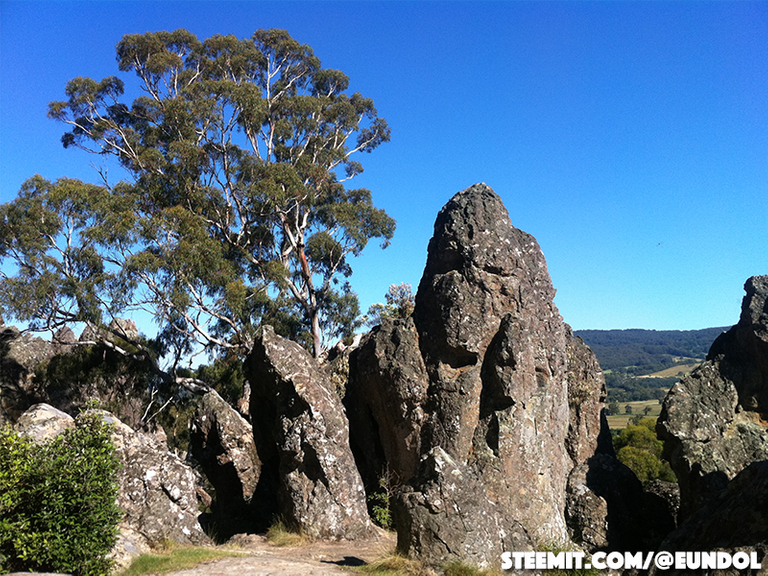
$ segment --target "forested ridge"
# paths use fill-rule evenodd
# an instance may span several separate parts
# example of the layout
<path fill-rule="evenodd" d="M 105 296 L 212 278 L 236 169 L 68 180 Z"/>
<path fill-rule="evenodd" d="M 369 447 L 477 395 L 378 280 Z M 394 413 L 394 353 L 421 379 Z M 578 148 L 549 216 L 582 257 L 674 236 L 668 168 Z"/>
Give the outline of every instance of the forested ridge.
<path fill-rule="evenodd" d="M 594 352 L 604 370 L 615 370 L 625 368 L 637 375 L 648 374 L 680 363 L 681 358 L 704 360 L 709 349 L 716 338 L 730 327 L 714 327 L 697 330 L 671 330 L 661 331 L 641 329 L 613 330 L 580 330 L 575 332 Z"/>
<path fill-rule="evenodd" d="M 609 400 L 618 402 L 662 399 L 678 379 L 680 374 L 689 372 L 692 365 L 703 362 L 714 340 L 731 327 L 715 327 L 698 330 L 679 331 L 675 330 L 661 331 L 641 329 L 613 330 L 586 330 L 574 331 L 594 352 L 604 372 Z M 663 377 L 644 377 L 679 365 L 681 370 L 676 374 Z"/>

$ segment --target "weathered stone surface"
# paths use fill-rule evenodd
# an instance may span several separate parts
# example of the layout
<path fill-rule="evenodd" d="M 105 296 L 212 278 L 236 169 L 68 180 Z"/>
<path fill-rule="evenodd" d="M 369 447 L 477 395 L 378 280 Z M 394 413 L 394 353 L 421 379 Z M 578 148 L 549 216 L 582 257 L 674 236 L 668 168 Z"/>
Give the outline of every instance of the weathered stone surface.
<path fill-rule="evenodd" d="M 117 545 L 110 555 L 117 563 L 118 569 L 127 566 L 134 557 L 149 550 L 150 546 L 166 540 L 184 544 L 204 544 L 210 542 L 197 521 L 196 473 L 176 456 L 168 452 L 167 447 L 152 436 L 134 431 L 106 411 L 91 411 L 113 426 L 111 436 L 121 463 L 118 475 L 118 505 L 125 513 L 122 521 Z M 38 404 L 29 409 L 17 422 L 16 430 L 39 441 L 48 440 L 75 424 L 72 417 L 46 404 Z"/>
<path fill-rule="evenodd" d="M 254 436 L 262 468 L 255 503 L 277 501 L 277 511 L 290 527 L 300 529 L 314 537 L 332 539 L 354 539 L 369 536 L 374 532 L 367 513 L 364 489 L 350 449 L 348 423 L 340 400 L 323 369 L 297 344 L 277 336 L 271 327 L 265 326 L 258 331 L 252 352 L 246 362 L 247 377 L 252 386 L 250 411 L 254 424 Z"/>
<path fill-rule="evenodd" d="M 130 340 L 137 340 L 139 337 L 139 332 L 134 320 L 116 318 L 111 321 L 109 325 L 109 329 Z"/>
<path fill-rule="evenodd" d="M 763 562 L 763 568 L 758 574 L 768 574 L 768 563 L 766 557 L 768 553 L 768 461 L 760 461 L 751 464 L 733 478 L 725 490 L 691 515 L 662 544 L 661 549 L 671 551 L 690 551 L 694 550 L 736 552 L 757 552 L 757 559 Z M 727 570 L 713 570 L 705 573 L 715 575 L 735 575 L 748 572 L 731 568 Z M 662 572 L 655 570 L 651 574 L 688 574 L 692 571 L 671 570 Z"/>
<path fill-rule="evenodd" d="M 219 529 L 225 532 L 231 529 L 233 535 L 238 529 L 237 525 L 247 524 L 248 517 L 253 515 L 249 506 L 258 483 L 261 466 L 253 437 L 251 425 L 215 391 L 210 391 L 201 398 L 190 425 L 189 456 L 198 463 L 215 490 L 214 514 L 226 520 L 217 522 Z M 229 534 L 220 534 L 220 538 L 226 538 Z"/>
<path fill-rule="evenodd" d="M 592 551 L 600 549 L 605 550 L 631 551 L 656 549 L 665 537 L 674 529 L 677 506 L 676 497 L 676 485 L 661 483 L 645 489 L 632 471 L 616 459 L 613 454 L 599 452 L 573 469 L 568 481 L 566 515 L 572 538 L 586 549 Z"/>
<path fill-rule="evenodd" d="M 569 418 L 569 426 L 566 441 L 566 447 L 575 467 L 583 464 L 597 452 L 610 454 L 613 450 L 610 434 L 603 412 L 607 391 L 602 370 L 595 355 L 582 339 L 574 336 L 570 327 L 566 324 L 567 367 Z"/>
<path fill-rule="evenodd" d="M 114 563 L 114 568 L 113 573 L 118 574 L 130 565 L 134 559 L 143 554 L 148 554 L 153 551 L 146 538 L 135 530 L 127 523 L 123 521 L 118 526 L 119 530 L 116 543 L 108 556 Z"/>
<path fill-rule="evenodd" d="M 71 416 L 47 404 L 42 403 L 34 405 L 21 415 L 16 424 L 15 429 L 25 436 L 29 437 L 36 442 L 43 442 L 52 439 L 60 434 L 65 430 L 74 426 L 75 422 Z"/>
<path fill-rule="evenodd" d="M 203 531 L 198 521 L 197 474 L 178 457 L 168 451 L 167 446 L 154 436 L 134 431 L 106 411 L 93 410 L 105 421 L 113 426 L 111 436 L 121 463 L 118 479 L 118 504 L 125 514 L 120 525 L 120 533 L 117 545 L 111 555 L 117 562 L 127 566 L 134 557 L 167 540 L 182 544 L 209 544 L 210 540 Z"/>
<path fill-rule="evenodd" d="M 685 518 L 707 503 L 714 501 L 736 475 L 754 461 L 768 459 L 768 424 L 764 416 L 768 411 L 768 310 L 765 305 L 768 294 L 768 275 L 749 278 L 745 285 L 746 295 L 743 301 L 741 318 L 735 326 L 715 340 L 704 363 L 672 388 L 665 399 L 657 425 L 658 435 L 666 441 L 665 452 L 679 480 L 681 493 L 680 519 Z"/>
<path fill-rule="evenodd" d="M 397 526 L 399 549 L 417 557 L 428 565 L 438 565 L 452 561 L 470 562 L 481 567 L 497 566 L 504 550 L 533 550 L 533 541 L 522 526 L 513 520 L 505 519 L 499 515 L 497 507 L 489 498 L 483 485 L 476 477 L 474 471 L 451 458 L 441 447 L 434 447 L 422 460 L 416 482 L 398 493 L 394 506 L 394 512 L 400 520 Z"/>
<path fill-rule="evenodd" d="M 34 377 L 35 369 L 42 363 L 50 359 L 56 352 L 56 346 L 50 342 L 27 334 L 22 334 L 16 327 L 6 326 L 0 326 L 0 425 L 7 423 L 14 423 L 29 406 L 44 400 L 35 386 Z"/>
<path fill-rule="evenodd" d="M 380 475 L 385 465 L 403 484 L 394 513 L 400 549 L 435 564 L 461 556 L 484 565 L 498 563 L 497 546 L 515 544 L 519 550 L 535 541 L 550 543 L 568 540 L 564 516 L 566 478 L 572 466 L 566 447 L 569 417 L 566 338 L 567 330 L 553 302 L 554 293 L 544 259 L 534 237 L 514 228 L 499 197 L 487 185 L 479 184 L 455 195 L 438 215 L 423 278 L 418 289 L 413 319 L 386 321 L 369 335 L 350 359 L 350 380 L 345 401 L 351 419 L 360 467 Z M 434 503 L 445 497 L 452 502 L 441 508 Z M 586 394 L 600 404 L 600 391 Z M 478 529 L 462 534 L 474 523 Z"/>
<path fill-rule="evenodd" d="M 513 227 L 502 201 L 487 185 L 479 184 L 455 195 L 439 213 L 428 251 L 427 263 L 416 297 L 415 320 L 421 350 L 430 379 L 422 441 L 422 453 L 439 446 L 455 460 L 472 468 L 505 521 L 517 520 L 537 539 L 550 542 L 567 539 L 563 514 L 566 478 L 571 466 L 565 446 L 568 423 L 565 326 L 553 302 L 554 293 L 541 250 L 533 237 Z"/>
<path fill-rule="evenodd" d="M 518 378 L 516 384 L 521 386 L 524 372 L 534 384 L 538 373 L 542 379 L 564 380 L 565 359 L 562 321 L 552 301 L 554 293 L 541 250 L 533 237 L 513 227 L 501 199 L 485 184 L 477 184 L 455 195 L 437 215 L 434 235 L 429 244 L 427 263 L 417 292 L 414 319 L 420 338 L 420 346 L 430 377 L 430 417 L 425 430 L 427 446 L 440 446 L 460 461 L 465 461 L 469 454 L 480 415 L 481 370 L 504 370 L 504 362 L 511 362 L 506 371 Z M 496 336 L 504 317 L 508 317 L 506 345 L 519 346 L 514 350 L 497 349 L 493 354 L 500 356 L 494 367 L 484 367 L 486 350 Z M 562 454 L 554 453 L 554 459 L 562 459 Z M 556 391 L 564 397 L 565 387 Z M 565 430 L 557 425 L 556 435 Z M 548 341 L 533 341 L 540 337 Z"/>
<path fill-rule="evenodd" d="M 487 489 L 504 514 L 519 520 L 539 542 L 561 542 L 567 539 L 564 515 L 566 481 L 572 465 L 566 451 L 565 441 L 569 418 L 565 370 L 565 341 L 554 320 L 537 318 L 531 309 L 532 317 L 508 315 L 502 322 L 498 335 L 484 359 L 485 380 L 480 406 L 480 419 L 475 430 L 473 452 L 468 461 L 477 471 Z M 547 306 L 537 310 L 547 313 Z"/>
<path fill-rule="evenodd" d="M 425 365 L 419 350 L 419 343 L 413 320 L 388 319 L 366 336 L 359 348 L 350 355 L 350 376 L 344 401 L 350 422 L 352 448 L 366 485 L 375 487 L 378 480 L 388 473 L 392 483 L 396 486 L 408 481 L 416 471 L 421 453 L 421 430 L 425 416 L 423 407 L 426 402 L 429 381 Z"/>
<path fill-rule="evenodd" d="M 413 470 L 414 452 L 422 459 L 417 471 L 402 487 L 394 515 L 400 549 L 433 563 L 466 553 L 475 563 L 490 564 L 499 562 L 493 551 L 499 543 L 496 527 L 519 545 L 565 543 L 574 531 L 592 547 L 608 546 L 613 539 L 628 537 L 619 524 L 619 510 L 629 510 L 621 498 L 643 497 L 641 486 L 630 470 L 616 462 L 603 410 L 606 392 L 602 372 L 593 353 L 564 323 L 553 301 L 555 293 L 539 246 L 533 237 L 513 227 L 499 197 L 487 185 L 479 184 L 455 195 L 438 215 L 424 273 L 416 297 L 413 321 L 386 322 L 372 332 L 351 359 L 347 404 L 361 469 L 396 469 L 406 480 Z M 482 527 L 468 541 L 481 534 L 488 538 L 479 551 L 470 552 L 458 534 L 446 545 L 442 526 L 465 526 L 479 514 Z M 430 505 L 441 491 L 477 492 L 476 499 L 459 499 L 439 510 Z M 623 474 L 600 473 L 604 466 L 627 473 L 636 489 L 629 494 L 610 483 L 622 481 Z M 577 468 L 568 502 L 574 509 L 565 527 L 566 484 L 572 469 Z M 450 465 L 462 483 L 443 486 L 451 477 L 436 468 Z"/>

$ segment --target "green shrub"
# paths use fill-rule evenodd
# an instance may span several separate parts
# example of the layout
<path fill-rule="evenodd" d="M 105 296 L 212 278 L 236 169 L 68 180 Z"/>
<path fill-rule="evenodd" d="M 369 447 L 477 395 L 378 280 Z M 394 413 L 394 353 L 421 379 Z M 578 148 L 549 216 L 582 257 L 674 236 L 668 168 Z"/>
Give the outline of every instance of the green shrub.
<path fill-rule="evenodd" d="M 0 572 L 15 571 L 65 572 L 80 576 L 95 576 L 109 573 L 112 563 L 106 557 L 116 541 L 117 526 L 122 514 L 115 501 L 117 493 L 116 477 L 119 464 L 110 439 L 109 426 L 94 415 L 78 417 L 74 427 L 46 443 L 38 444 L 7 427 L 0 429 Z"/>
<path fill-rule="evenodd" d="M 651 418 L 639 419 L 637 424 L 628 426 L 613 438 L 614 447 L 617 452 L 617 458 L 632 470 L 643 483 L 658 479 L 665 481 L 675 482 L 676 478 L 668 462 L 662 459 L 663 447 L 663 442 L 657 439 L 655 431 L 655 419 Z"/>
<path fill-rule="evenodd" d="M 371 516 L 375 524 L 386 530 L 392 530 L 393 526 L 390 507 L 390 489 L 388 477 L 386 476 L 379 479 L 378 487 L 368 497 L 368 502 Z"/>

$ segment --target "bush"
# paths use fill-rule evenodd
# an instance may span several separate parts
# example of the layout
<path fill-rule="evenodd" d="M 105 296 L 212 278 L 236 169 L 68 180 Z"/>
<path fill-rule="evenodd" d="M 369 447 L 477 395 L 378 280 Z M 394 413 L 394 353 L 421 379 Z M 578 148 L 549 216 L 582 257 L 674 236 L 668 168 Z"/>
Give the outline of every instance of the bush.
<path fill-rule="evenodd" d="M 628 426 L 612 439 L 618 460 L 630 468 L 643 483 L 658 479 L 673 482 L 677 480 L 668 462 L 662 459 L 663 442 L 657 439 L 655 431 L 655 418 L 638 419 L 636 424 Z"/>
<path fill-rule="evenodd" d="M 119 464 L 110 439 L 109 426 L 93 414 L 78 418 L 75 426 L 47 443 L 38 444 L 7 427 L 0 429 L 0 572 L 15 571 L 63 572 L 81 576 L 95 576 L 109 573 L 113 562 L 105 557 L 116 543 L 117 526 L 122 514 L 116 503 L 117 489 L 116 478 Z"/>
<path fill-rule="evenodd" d="M 371 517 L 376 525 L 386 530 L 393 530 L 393 525 L 390 507 L 390 501 L 391 491 L 389 483 L 388 475 L 379 479 L 378 487 L 368 497 L 368 502 Z"/>

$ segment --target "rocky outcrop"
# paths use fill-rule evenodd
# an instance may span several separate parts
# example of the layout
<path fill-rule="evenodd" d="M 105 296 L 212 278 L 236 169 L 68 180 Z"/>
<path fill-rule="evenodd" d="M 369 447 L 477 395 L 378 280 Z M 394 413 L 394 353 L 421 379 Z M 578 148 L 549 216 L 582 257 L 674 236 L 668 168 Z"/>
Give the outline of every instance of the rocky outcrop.
<path fill-rule="evenodd" d="M 732 554 L 736 552 L 756 552 L 758 561 L 762 561 L 764 568 L 758 573 L 763 574 L 766 569 L 768 550 L 768 461 L 753 462 L 734 477 L 721 494 L 698 509 L 667 538 L 660 549 L 671 551 L 683 551 L 704 550 L 709 552 L 724 551 Z M 707 573 L 722 575 L 730 574 L 735 575 L 748 573 L 748 571 L 731 568 L 727 570 L 714 570 Z M 691 571 L 672 570 L 662 572 L 666 574 L 687 574 Z M 654 569 L 653 574 L 662 574 Z"/>
<path fill-rule="evenodd" d="M 272 502 L 278 504 L 275 510 L 290 528 L 301 530 L 313 537 L 331 539 L 354 539 L 370 536 L 374 532 L 367 513 L 364 489 L 349 446 L 349 428 L 341 402 L 327 375 L 312 357 L 297 344 L 277 336 L 271 327 L 265 326 L 258 331 L 252 351 L 246 362 L 247 377 L 252 386 L 250 411 L 254 424 L 254 438 L 262 467 L 254 505 L 266 510 Z"/>
<path fill-rule="evenodd" d="M 475 564 L 481 567 L 495 566 L 503 551 L 533 549 L 533 543 L 525 529 L 513 519 L 505 519 L 499 516 L 496 505 L 489 499 L 484 487 L 473 470 L 455 461 L 441 447 L 435 447 L 426 454 L 420 465 L 416 480 L 399 492 L 394 503 L 393 511 L 399 520 L 397 526 L 399 548 L 407 550 L 426 564 L 439 565 L 449 560 L 458 560 Z"/>
<path fill-rule="evenodd" d="M 41 401 L 42 397 L 34 382 L 35 371 L 38 366 L 52 357 L 59 349 L 54 343 L 22 333 L 17 329 L 11 326 L 0 326 L 0 425 L 7 423 L 13 423 L 32 405 Z"/>
<path fill-rule="evenodd" d="M 633 472 L 616 459 L 606 418 L 603 410 L 606 393 L 603 374 L 595 355 L 581 339 L 572 335 L 570 327 L 566 326 L 567 333 L 569 428 L 565 446 L 575 466 L 569 475 L 566 493 L 566 520 L 571 538 L 590 551 L 611 549 L 623 551 L 655 549 L 674 527 L 678 505 L 674 487 L 662 483 L 644 488 Z"/>
<path fill-rule="evenodd" d="M 356 432 L 351 438 L 351 446 L 367 488 L 375 488 L 380 478 L 387 478 L 393 487 L 401 485 L 415 474 L 421 454 L 421 429 L 425 419 L 424 405 L 426 404 L 429 381 L 426 368 L 419 350 L 418 337 L 413 320 L 409 319 L 387 319 L 366 336 L 357 351 L 350 355 L 350 379 L 344 401 L 351 427 Z"/>
<path fill-rule="evenodd" d="M 565 326 L 553 302 L 554 292 L 541 251 L 534 237 L 513 227 L 501 199 L 488 187 L 480 183 L 454 196 L 439 213 L 428 251 L 427 263 L 416 297 L 414 319 L 419 336 L 419 344 L 429 376 L 429 398 L 425 406 L 428 417 L 424 427 L 422 452 L 439 446 L 460 463 L 467 463 L 492 497 L 502 517 L 518 520 L 539 540 L 562 541 L 567 538 L 563 514 L 565 483 L 571 465 L 564 445 L 568 424 Z"/>
<path fill-rule="evenodd" d="M 574 468 L 568 479 L 566 517 L 573 541 L 578 542 L 588 551 L 603 550 L 634 551 L 656 549 L 662 541 L 674 528 L 678 502 L 677 485 L 669 483 L 658 483 L 644 487 L 633 472 L 610 453 L 599 452 Z"/>
<path fill-rule="evenodd" d="M 215 500 L 212 506 L 214 517 L 225 518 L 227 522 L 215 521 L 219 529 L 229 533 L 216 535 L 223 539 L 235 533 L 247 531 L 253 515 L 250 505 L 259 479 L 261 466 L 253 437 L 251 425 L 215 391 L 210 391 L 201 398 L 190 425 L 189 455 L 200 467 L 215 490 Z"/>
<path fill-rule="evenodd" d="M 580 337 L 574 336 L 570 327 L 566 323 L 566 342 L 569 418 L 568 433 L 566 437 L 566 447 L 575 467 L 583 464 L 596 453 L 613 454 L 613 449 L 609 429 L 603 410 L 607 393 L 603 372 L 595 355 Z"/>
<path fill-rule="evenodd" d="M 118 542 L 111 555 L 120 569 L 128 565 L 133 557 L 148 551 L 152 545 L 161 544 L 164 540 L 184 544 L 202 544 L 210 542 L 197 521 L 198 509 L 196 486 L 198 479 L 194 471 L 177 457 L 167 451 L 167 447 L 154 437 L 134 431 L 106 411 L 92 411 L 113 427 L 111 437 L 121 464 L 118 474 L 118 504 L 125 514 L 120 526 Z M 17 422 L 16 429 L 38 441 L 48 440 L 75 424 L 72 417 L 46 404 L 38 404 L 29 409 Z"/>
<path fill-rule="evenodd" d="M 746 281 L 740 321 L 715 340 L 704 363 L 672 388 L 665 399 L 657 425 L 658 436 L 665 441 L 665 452 L 679 480 L 681 493 L 680 519 L 686 518 L 703 506 L 716 500 L 735 476 L 753 462 L 768 459 L 768 423 L 765 416 L 768 412 L 768 276 L 755 276 Z"/>
<path fill-rule="evenodd" d="M 15 425 L 15 429 L 36 442 L 44 442 L 52 439 L 75 425 L 75 420 L 69 415 L 47 404 L 42 403 L 34 405 L 21 415 Z"/>
<path fill-rule="evenodd" d="M 565 523 L 566 483 L 574 464 L 585 463 L 606 440 L 600 417 L 605 395 L 602 373 L 592 352 L 579 340 L 573 338 L 553 302 L 554 292 L 541 250 L 533 237 L 513 227 L 501 200 L 487 185 L 479 184 L 455 195 L 438 215 L 424 273 L 416 297 L 413 319 L 386 321 L 369 335 L 350 359 L 350 376 L 346 400 L 361 469 L 395 470 L 403 483 L 394 512 L 400 549 L 435 564 L 452 559 L 468 559 L 481 565 L 498 563 L 497 546 L 509 550 L 526 550 L 539 543 L 567 542 L 569 534 Z"/>
<path fill-rule="evenodd" d="M 118 505 L 126 512 L 121 526 L 122 540 L 132 541 L 137 539 L 147 545 L 154 546 L 166 540 L 182 544 L 205 544 L 210 542 L 198 522 L 198 506 L 197 487 L 199 480 L 197 474 L 176 455 L 168 451 L 167 446 L 154 436 L 134 431 L 107 412 L 96 410 L 102 419 L 113 426 L 112 439 L 121 463 L 118 479 L 119 490 Z"/>

